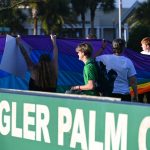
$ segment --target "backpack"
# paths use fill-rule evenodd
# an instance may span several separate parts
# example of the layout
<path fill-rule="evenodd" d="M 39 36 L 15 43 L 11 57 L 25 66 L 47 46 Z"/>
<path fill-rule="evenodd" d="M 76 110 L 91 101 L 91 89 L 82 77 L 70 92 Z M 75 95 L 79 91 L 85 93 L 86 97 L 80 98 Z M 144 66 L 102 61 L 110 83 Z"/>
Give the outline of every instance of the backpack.
<path fill-rule="evenodd" d="M 96 90 L 101 94 L 99 95 L 106 96 L 111 96 L 114 86 L 114 82 L 117 76 L 117 72 L 116 71 L 112 69 L 107 72 L 106 66 L 101 61 L 97 62 L 95 60 L 95 65 L 97 69 L 98 73 L 98 81 L 96 81 Z"/>

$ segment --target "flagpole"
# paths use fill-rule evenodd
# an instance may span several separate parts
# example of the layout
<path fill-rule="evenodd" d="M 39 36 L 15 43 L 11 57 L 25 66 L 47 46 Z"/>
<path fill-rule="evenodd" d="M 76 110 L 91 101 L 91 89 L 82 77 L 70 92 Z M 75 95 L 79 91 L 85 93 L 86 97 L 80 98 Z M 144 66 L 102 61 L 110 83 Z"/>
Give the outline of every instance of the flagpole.
<path fill-rule="evenodd" d="M 122 9 L 122 0 L 119 0 L 119 38 L 122 38 L 121 29 L 121 21 Z"/>

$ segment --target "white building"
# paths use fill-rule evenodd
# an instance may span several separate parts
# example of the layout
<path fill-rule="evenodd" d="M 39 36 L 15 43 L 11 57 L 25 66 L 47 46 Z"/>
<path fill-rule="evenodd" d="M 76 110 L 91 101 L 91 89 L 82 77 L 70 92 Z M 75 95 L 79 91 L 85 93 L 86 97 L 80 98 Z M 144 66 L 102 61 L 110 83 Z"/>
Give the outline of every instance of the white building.
<path fill-rule="evenodd" d="M 94 21 L 96 37 L 102 39 L 110 40 L 110 41 L 115 38 L 119 36 L 119 28 L 118 30 L 119 24 L 118 26 L 119 18 L 119 12 L 118 8 L 108 13 L 104 13 L 103 11 L 98 8 L 97 9 L 95 15 L 95 21 Z M 135 10 L 139 5 L 140 4 L 136 1 L 132 6 L 133 7 L 127 8 L 122 8 L 122 15 L 121 19 L 122 27 L 122 36 L 126 41 L 128 38 L 128 32 L 129 28 L 127 23 L 126 22 L 128 18 Z M 85 38 L 90 32 L 90 12 L 89 10 L 86 14 L 86 18 L 85 33 Z M 81 24 L 81 17 L 79 17 L 79 20 L 80 24 L 77 25 L 72 28 L 76 28 L 77 36 L 77 38 L 80 34 L 82 26 Z M 66 28 L 71 28 L 67 26 Z"/>
<path fill-rule="evenodd" d="M 95 29 L 96 37 L 102 39 L 110 40 L 110 41 L 115 38 L 118 37 L 119 32 L 118 25 L 119 11 L 117 7 L 115 10 L 108 13 L 104 13 L 103 11 L 98 8 L 97 9 L 95 15 L 95 19 L 94 23 Z M 126 21 L 128 18 L 139 5 L 139 2 L 136 1 L 130 8 L 122 8 L 121 25 L 122 23 L 122 36 L 126 41 L 128 38 L 128 32 L 129 28 L 127 23 L 126 22 Z M 72 26 L 74 27 L 67 26 L 69 25 L 64 25 L 64 30 L 70 30 L 72 35 L 67 35 L 70 37 L 80 37 L 82 29 L 81 18 L 82 17 L 78 17 L 79 24 Z M 91 12 L 87 11 L 86 16 L 85 33 L 85 37 L 89 34 L 90 30 L 90 13 Z M 28 30 L 28 34 L 31 35 L 33 34 L 33 20 L 31 24 L 31 22 L 27 22 L 24 27 Z M 42 31 L 40 22 L 38 22 L 37 27 L 37 33 L 38 35 L 43 34 Z"/>

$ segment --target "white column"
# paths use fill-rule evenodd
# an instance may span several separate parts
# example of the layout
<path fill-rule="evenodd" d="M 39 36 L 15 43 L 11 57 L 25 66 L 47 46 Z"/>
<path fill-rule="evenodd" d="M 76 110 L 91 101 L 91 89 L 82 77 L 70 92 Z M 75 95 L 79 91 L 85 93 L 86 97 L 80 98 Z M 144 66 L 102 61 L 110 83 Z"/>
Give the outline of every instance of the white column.
<path fill-rule="evenodd" d="M 96 29 L 96 36 L 99 40 L 100 36 L 100 30 L 98 26 Z"/>
<path fill-rule="evenodd" d="M 89 33 L 89 28 L 85 28 L 85 37 L 87 37 Z"/>
<path fill-rule="evenodd" d="M 127 41 L 129 36 L 128 25 L 126 22 L 124 25 L 124 40 Z"/>
<path fill-rule="evenodd" d="M 101 39 L 105 38 L 104 37 L 104 29 L 105 28 L 101 27 Z"/>
<path fill-rule="evenodd" d="M 122 9 L 122 0 L 119 0 L 119 38 L 122 38 L 121 31 L 121 21 Z"/>

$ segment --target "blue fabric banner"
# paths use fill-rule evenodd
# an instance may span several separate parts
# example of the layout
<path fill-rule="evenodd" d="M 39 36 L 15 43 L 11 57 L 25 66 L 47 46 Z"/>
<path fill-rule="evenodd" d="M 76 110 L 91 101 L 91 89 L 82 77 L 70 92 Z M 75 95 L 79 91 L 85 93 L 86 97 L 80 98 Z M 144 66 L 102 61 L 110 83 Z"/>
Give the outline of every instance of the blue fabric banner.
<path fill-rule="evenodd" d="M 83 78 L 82 74 L 83 68 L 83 64 L 82 62 L 78 60 L 78 57 L 75 51 L 76 46 L 80 43 L 83 42 L 89 42 L 93 47 L 95 53 L 101 46 L 102 40 L 100 39 L 95 40 L 91 39 L 81 39 L 57 38 L 57 43 L 59 51 L 59 67 L 58 88 L 57 92 L 65 92 L 65 90 L 69 89 L 71 85 L 82 84 L 83 82 Z M 131 59 L 135 66 L 137 73 L 139 88 L 140 94 L 144 91 L 149 91 L 150 89 L 150 66 L 149 68 L 150 60 L 150 56 L 143 55 L 134 51 L 130 49 L 126 49 L 123 54 L 125 56 Z M 20 38 L 26 42 L 26 43 L 32 47 L 32 50 L 31 57 L 34 62 L 37 62 L 39 57 L 42 53 L 48 53 L 52 54 L 52 44 L 49 36 L 37 35 L 39 36 L 31 36 L 27 35 L 29 36 L 23 36 Z M 28 89 L 28 83 L 30 74 L 28 73 L 26 74 L 26 78 L 24 79 L 19 78 L 1 70 L 0 71 L 0 88 L 22 89 Z M 1 59 L 4 51 L 6 36 L 0 36 L 0 61 Z M 102 53 L 107 54 L 113 53 L 112 52 L 112 47 L 111 43 L 107 40 L 108 44 L 106 50 Z"/>

